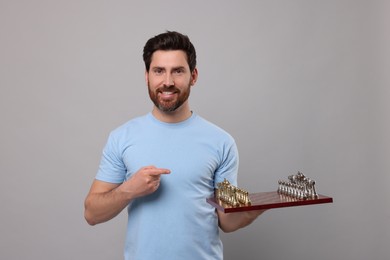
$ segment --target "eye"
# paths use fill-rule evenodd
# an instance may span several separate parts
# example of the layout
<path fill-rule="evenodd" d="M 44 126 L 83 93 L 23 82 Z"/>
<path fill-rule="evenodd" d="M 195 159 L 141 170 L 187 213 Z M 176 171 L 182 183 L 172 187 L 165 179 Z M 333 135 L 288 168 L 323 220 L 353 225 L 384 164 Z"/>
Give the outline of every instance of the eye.
<path fill-rule="evenodd" d="M 159 75 L 163 74 L 164 70 L 161 68 L 153 68 L 153 72 L 154 74 Z"/>
<path fill-rule="evenodd" d="M 185 72 L 184 68 L 178 68 L 174 70 L 174 73 L 177 74 L 183 74 Z"/>

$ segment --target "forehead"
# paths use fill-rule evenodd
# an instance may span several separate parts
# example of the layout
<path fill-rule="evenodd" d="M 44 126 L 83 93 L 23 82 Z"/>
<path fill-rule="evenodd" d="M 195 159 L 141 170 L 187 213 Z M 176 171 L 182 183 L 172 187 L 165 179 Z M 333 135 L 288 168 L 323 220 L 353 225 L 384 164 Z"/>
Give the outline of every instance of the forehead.
<path fill-rule="evenodd" d="M 151 61 L 151 67 L 176 67 L 181 66 L 188 67 L 187 56 L 185 52 L 181 50 L 158 50 L 153 53 Z"/>

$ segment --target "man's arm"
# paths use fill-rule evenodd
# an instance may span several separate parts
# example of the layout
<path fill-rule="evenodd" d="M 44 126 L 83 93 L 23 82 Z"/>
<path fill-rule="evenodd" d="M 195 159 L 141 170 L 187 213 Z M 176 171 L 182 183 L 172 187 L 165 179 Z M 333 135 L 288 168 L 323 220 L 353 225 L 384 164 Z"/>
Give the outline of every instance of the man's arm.
<path fill-rule="evenodd" d="M 239 229 L 247 226 L 251 224 L 256 218 L 262 214 L 265 210 L 244 211 L 242 212 L 225 213 L 219 210 L 217 210 L 218 218 L 219 222 L 219 226 L 221 230 L 227 233 L 235 231 Z"/>
<path fill-rule="evenodd" d="M 245 227 L 252 223 L 256 218 L 262 214 L 265 210 L 261 210 L 245 211 L 239 212 L 225 213 L 219 210 L 217 210 L 218 218 L 218 224 L 222 231 L 226 233 L 232 232 L 244 227 Z"/>
<path fill-rule="evenodd" d="M 256 218 L 262 214 L 265 210 L 261 210 L 247 211 L 241 212 L 225 213 L 219 210 L 217 210 L 218 217 L 219 221 L 219 227 L 220 227 L 222 231 L 226 232 L 226 233 L 235 231 L 239 229 L 247 226 L 253 222 Z"/>
<path fill-rule="evenodd" d="M 95 225 L 99 223 L 105 222 L 115 217 L 134 199 L 154 192 L 158 189 L 160 181 L 160 175 L 170 173 L 170 171 L 166 169 L 157 168 L 153 166 L 148 166 L 142 168 L 133 175 L 129 180 L 124 182 L 121 184 L 110 183 L 97 180 L 93 182 L 90 190 L 85 200 L 85 210 L 84 215 L 87 222 L 91 225 Z"/>
<path fill-rule="evenodd" d="M 91 187 L 90 191 L 85 200 L 85 209 L 84 216 L 89 225 L 95 225 L 107 221 L 113 218 L 117 215 L 127 206 L 130 201 L 124 194 L 117 189 L 121 185 L 119 184 L 109 183 L 97 180 L 94 180 Z"/>

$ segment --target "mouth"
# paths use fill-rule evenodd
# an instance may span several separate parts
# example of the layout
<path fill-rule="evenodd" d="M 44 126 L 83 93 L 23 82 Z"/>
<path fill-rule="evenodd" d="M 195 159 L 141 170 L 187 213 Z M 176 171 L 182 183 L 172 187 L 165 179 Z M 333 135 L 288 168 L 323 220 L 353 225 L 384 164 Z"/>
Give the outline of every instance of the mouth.
<path fill-rule="evenodd" d="M 176 93 L 172 91 L 171 91 L 164 91 L 160 93 L 163 95 L 172 95 Z"/>
<path fill-rule="evenodd" d="M 158 91 L 158 93 L 160 97 L 160 98 L 165 99 L 172 99 L 177 93 L 177 91 L 173 90 L 167 90 L 163 91 Z"/>

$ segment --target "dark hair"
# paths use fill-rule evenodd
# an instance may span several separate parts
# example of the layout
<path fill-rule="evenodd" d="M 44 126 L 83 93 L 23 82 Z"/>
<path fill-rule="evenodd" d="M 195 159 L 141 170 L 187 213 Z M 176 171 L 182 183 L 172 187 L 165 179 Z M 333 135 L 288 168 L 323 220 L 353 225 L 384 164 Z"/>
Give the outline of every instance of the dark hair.
<path fill-rule="evenodd" d="M 143 58 L 147 72 L 149 70 L 153 53 L 158 50 L 181 50 L 185 52 L 187 56 L 187 60 L 191 73 L 195 69 L 196 65 L 196 53 L 195 49 L 188 36 L 182 34 L 174 31 L 168 31 L 164 33 L 155 36 L 147 41 L 144 47 L 143 52 Z"/>

